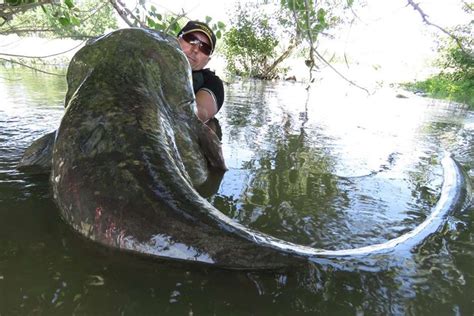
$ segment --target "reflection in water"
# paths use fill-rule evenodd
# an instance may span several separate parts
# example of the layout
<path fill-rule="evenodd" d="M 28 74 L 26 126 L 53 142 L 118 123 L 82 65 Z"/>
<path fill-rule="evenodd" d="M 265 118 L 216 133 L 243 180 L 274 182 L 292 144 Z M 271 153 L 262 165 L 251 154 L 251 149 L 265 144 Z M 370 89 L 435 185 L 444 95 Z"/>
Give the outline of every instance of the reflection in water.
<path fill-rule="evenodd" d="M 431 237 L 407 257 L 396 258 L 385 265 L 341 269 L 334 265 L 312 264 L 295 271 L 235 272 L 170 261 L 150 260 L 108 250 L 82 239 L 60 220 L 59 213 L 50 198 L 47 178 L 24 175 L 14 169 L 24 149 L 33 140 L 57 127 L 62 114 L 65 85 L 62 79 L 22 71 L 4 71 L 0 77 L 0 254 L 0 314 L 45 314 L 52 315 L 77 314 L 190 314 L 285 315 L 304 312 L 327 314 L 469 314 L 474 308 L 472 297 L 474 279 L 473 210 L 451 216 L 442 233 Z M 438 198 L 442 180 L 439 158 L 444 150 L 451 151 L 471 174 L 474 167 L 474 114 L 455 107 L 418 98 L 398 99 L 383 91 L 369 99 L 355 91 L 345 96 L 346 88 L 315 87 L 307 94 L 302 85 L 290 83 L 241 82 L 227 86 L 227 99 L 219 118 L 222 127 L 225 156 L 230 170 L 214 183 L 218 194 L 208 197 L 220 210 L 244 224 L 287 240 L 319 247 L 337 249 L 366 245 L 391 239 L 411 229 L 425 219 Z"/>
<path fill-rule="evenodd" d="M 377 101 L 362 98 L 363 104 L 354 103 L 359 99 L 355 98 L 349 106 L 336 105 L 334 110 L 319 107 L 300 85 L 284 84 L 278 87 L 281 91 L 277 94 L 275 86 L 271 85 L 264 89 L 265 84 L 250 83 L 240 89 L 230 90 L 238 94 L 229 96 L 225 116 L 228 126 L 223 129 L 228 132 L 231 171 L 226 173 L 219 192 L 211 201 L 224 213 L 254 228 L 286 240 L 319 248 L 334 249 L 352 248 L 383 242 L 396 237 L 412 229 L 424 220 L 437 200 L 441 183 L 440 158 L 442 154 L 441 146 L 436 147 L 418 131 L 423 115 L 420 106 L 413 109 L 406 104 L 393 104 L 398 110 L 381 106 Z M 350 111 L 352 121 L 338 120 Z M 251 126 L 246 125 L 253 120 L 257 123 Z"/>

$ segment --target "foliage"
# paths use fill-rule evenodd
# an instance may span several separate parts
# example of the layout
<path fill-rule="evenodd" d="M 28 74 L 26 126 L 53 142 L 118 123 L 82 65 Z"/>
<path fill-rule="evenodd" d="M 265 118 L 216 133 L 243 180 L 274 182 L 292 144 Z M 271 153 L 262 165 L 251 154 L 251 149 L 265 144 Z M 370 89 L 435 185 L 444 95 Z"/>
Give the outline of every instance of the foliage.
<path fill-rule="evenodd" d="M 328 31 L 348 19 L 344 15 L 346 10 L 352 6 L 352 1 L 332 0 L 323 1 L 303 0 L 281 0 L 279 6 L 272 1 L 246 2 L 239 3 L 236 9 L 237 13 L 232 21 L 232 27 L 225 37 L 225 55 L 228 65 L 228 71 L 233 74 L 269 79 L 276 78 L 284 69 L 279 66 L 293 53 L 295 48 L 306 49 L 308 53 L 306 63 L 311 72 L 316 64 L 316 56 L 323 57 L 316 52 L 319 35 L 331 36 Z"/>
<path fill-rule="evenodd" d="M 416 91 L 420 90 L 425 92 L 432 97 L 442 99 L 446 99 L 466 104 L 468 105 L 470 109 L 474 109 L 474 77 L 462 79 L 456 77 L 455 75 L 447 73 L 441 73 L 420 82 L 410 83 L 403 85 L 411 90 Z"/>
<path fill-rule="evenodd" d="M 118 6 L 117 11 L 124 20 L 130 26 L 140 27 L 152 29 L 164 32 L 176 36 L 189 19 L 186 16 L 185 11 L 180 14 L 170 13 L 166 14 L 159 12 L 154 5 L 147 6 L 144 1 L 140 1 L 135 8 L 133 12 L 129 11 L 125 14 L 122 10 L 124 8 L 123 4 L 119 3 L 122 7 Z M 220 39 L 226 27 L 224 23 L 220 21 L 213 23 L 211 17 L 206 16 L 205 21 L 214 32 L 217 38 Z"/>
<path fill-rule="evenodd" d="M 309 57 L 307 63 L 311 70 L 315 64 L 315 55 L 318 36 L 324 33 L 338 23 L 343 20 L 340 8 L 352 5 L 352 0 L 281 0 L 279 4 L 274 1 L 263 0 L 251 1 L 247 0 L 244 5 L 239 6 L 233 27 L 227 34 L 225 55 L 232 73 L 261 78 L 274 78 L 284 70 L 280 64 L 290 56 L 294 49 L 302 44 L 309 48 Z M 5 19 L 0 34 L 16 33 L 31 34 L 54 34 L 63 37 L 83 38 L 100 34 L 117 26 L 112 14 L 114 9 L 129 25 L 154 29 L 176 35 L 187 20 L 185 11 L 179 14 L 163 13 L 153 6 L 142 0 L 138 0 L 133 10 L 128 9 L 123 1 L 109 0 L 102 0 L 98 5 L 91 0 L 82 1 L 78 0 L 8 0 L 5 5 L 0 5 L 0 16 Z M 217 38 L 223 37 L 226 26 L 220 21 L 214 23 L 210 17 L 206 17 L 206 21 L 214 31 Z"/>
<path fill-rule="evenodd" d="M 88 38 L 102 34 L 108 29 L 112 29 L 117 28 L 117 22 L 113 14 L 113 9 L 109 3 L 104 1 L 98 5 L 97 1 L 89 0 L 82 1 L 75 3 L 71 0 L 63 0 L 61 2 L 38 6 L 21 14 L 17 14 L 0 29 L 0 34 L 15 33 L 25 35 L 35 34 L 40 36 L 57 37 Z"/>
<path fill-rule="evenodd" d="M 306 35 L 309 41 L 314 42 L 317 40 L 317 35 L 327 28 L 328 24 L 326 21 L 326 10 L 320 8 L 317 10 L 312 0 L 307 1 L 303 0 L 281 0 L 281 7 L 288 9 L 293 17 L 293 21 L 296 27 L 297 32 L 302 38 Z"/>
<path fill-rule="evenodd" d="M 454 32 L 454 33 L 462 46 L 457 45 L 457 43 L 453 43 L 453 41 L 449 41 L 445 44 L 441 46 L 440 51 L 442 55 L 439 61 L 440 66 L 446 69 L 450 69 L 461 76 L 472 76 L 472 72 L 474 71 L 474 38 L 471 36 L 474 32 L 474 20 L 472 24 L 457 27 Z"/>
<path fill-rule="evenodd" d="M 293 18 L 297 36 L 300 41 L 305 41 L 309 47 L 308 59 L 305 62 L 309 68 L 310 82 L 313 82 L 313 71 L 317 66 L 317 60 L 328 65 L 337 73 L 346 80 L 352 84 L 357 85 L 351 81 L 347 79 L 334 68 L 329 63 L 317 50 L 318 37 L 325 32 L 350 19 L 348 16 L 345 16 L 346 12 L 353 6 L 354 0 L 281 0 L 281 4 L 282 8 L 286 8 L 290 13 Z"/>
<path fill-rule="evenodd" d="M 185 24 L 187 23 L 188 19 L 178 15 L 171 14 L 165 15 L 158 13 L 153 9 L 154 7 L 152 6 L 146 17 L 146 27 L 174 35 L 176 36 Z M 223 22 L 219 21 L 215 23 L 211 23 L 213 19 L 207 15 L 204 22 L 212 29 L 215 34 L 217 39 L 221 38 L 226 26 Z"/>
<path fill-rule="evenodd" d="M 230 73 L 242 76 L 267 79 L 275 76 L 275 74 L 267 72 L 270 63 L 270 59 L 276 55 L 276 49 L 279 42 L 275 37 L 275 30 L 271 23 L 270 18 L 275 12 L 266 13 L 262 10 L 257 10 L 256 4 L 243 6 L 239 3 L 237 10 L 237 14 L 232 21 L 233 25 L 224 38 L 224 55 L 227 61 L 227 68 Z"/>
<path fill-rule="evenodd" d="M 156 11 L 156 7 L 152 5 L 148 11 L 145 17 L 146 24 L 149 28 L 165 32 L 168 31 L 173 34 L 177 34 L 181 28 L 180 24 L 179 22 L 183 23 L 179 17 L 174 15 L 164 15 Z M 139 10 L 137 7 L 138 12 L 139 14 Z"/>
<path fill-rule="evenodd" d="M 100 35 L 111 29 L 116 29 L 118 25 L 115 17 L 115 12 L 130 26 L 135 26 L 153 29 L 176 35 L 187 21 L 185 13 L 181 14 L 161 14 L 154 6 L 146 7 L 146 1 L 139 0 L 132 12 L 123 1 L 115 0 L 102 0 L 98 2 L 93 0 L 7 0 L 7 3 L 0 3 L 0 36 L 9 34 L 66 37 L 83 39 Z M 14 64 L 18 64 L 41 71 L 36 66 L 36 57 L 29 57 L 26 63 L 22 58 L 26 56 L 4 54 L 0 52 L 0 56 L 5 55 L 10 57 L 9 59 L 0 57 L 0 62 Z M 226 26 L 221 22 L 212 23 L 211 17 L 206 17 L 205 21 L 215 32 L 217 38 L 221 38 Z"/>
<path fill-rule="evenodd" d="M 437 64 L 442 69 L 440 73 L 431 77 L 424 81 L 413 83 L 405 84 L 406 87 L 412 90 L 421 90 L 436 98 L 447 99 L 467 104 L 471 109 L 474 108 L 474 39 L 472 36 L 474 26 L 472 22 L 470 24 L 457 26 L 451 33 L 455 35 L 455 40 L 452 38 L 442 44 L 439 49 L 440 55 Z"/>

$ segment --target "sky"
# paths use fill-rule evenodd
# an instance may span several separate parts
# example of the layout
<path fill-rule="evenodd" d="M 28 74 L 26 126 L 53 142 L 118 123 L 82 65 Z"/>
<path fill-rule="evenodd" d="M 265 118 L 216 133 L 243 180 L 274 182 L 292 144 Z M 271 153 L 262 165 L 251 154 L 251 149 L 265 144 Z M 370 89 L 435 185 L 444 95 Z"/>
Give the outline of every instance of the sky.
<path fill-rule="evenodd" d="M 366 8 L 357 11 L 359 22 L 352 29 L 348 29 L 339 42 L 339 51 L 349 51 L 349 55 L 361 63 L 370 64 L 374 67 L 381 67 L 379 71 L 390 73 L 394 80 L 403 80 L 413 76 L 417 79 L 421 79 L 433 71 L 432 62 L 437 55 L 436 36 L 442 33 L 438 30 L 424 23 L 420 14 L 410 7 L 406 6 L 407 0 L 397 0 L 385 1 L 369 0 Z M 468 16 L 460 9 L 459 0 L 418 0 L 419 5 L 428 16 L 430 22 L 446 28 L 453 26 L 459 23 L 465 23 L 473 18 Z"/>

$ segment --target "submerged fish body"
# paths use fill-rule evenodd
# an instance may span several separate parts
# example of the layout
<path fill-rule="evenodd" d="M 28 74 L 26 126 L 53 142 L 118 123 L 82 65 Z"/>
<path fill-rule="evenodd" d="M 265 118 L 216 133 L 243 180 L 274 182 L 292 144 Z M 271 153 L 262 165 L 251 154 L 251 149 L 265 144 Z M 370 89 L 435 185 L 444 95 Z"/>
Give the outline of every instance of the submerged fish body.
<path fill-rule="evenodd" d="M 262 250 L 245 228 L 239 233 L 239 226 L 219 212 L 194 190 L 208 178 L 209 164 L 222 168 L 223 164 L 217 138 L 194 114 L 194 95 L 192 89 L 190 68 L 175 39 L 159 33 L 138 29 L 126 29 L 114 32 L 89 44 L 78 52 L 72 61 L 68 71 L 68 89 L 66 111 L 57 133 L 53 151 L 51 180 L 55 199 L 65 220 L 85 236 L 106 245 L 156 256 L 195 261 L 238 268 L 257 268 L 282 266 L 288 257 L 270 248 Z"/>
<path fill-rule="evenodd" d="M 138 29 L 125 29 L 117 31 L 93 41 L 80 50 L 73 59 L 68 70 L 68 92 L 66 98 L 66 111 L 54 140 L 51 179 L 55 200 L 65 221 L 84 236 L 108 246 L 152 256 L 202 262 L 228 268 L 245 269 L 279 268 L 301 262 L 362 256 L 391 252 L 404 247 L 413 247 L 438 230 L 450 213 L 463 208 L 471 199 L 469 183 L 458 164 L 447 154 L 443 161 L 444 181 L 441 197 L 431 216 L 413 231 L 382 244 L 347 250 L 324 250 L 293 244 L 250 229 L 232 220 L 220 212 L 194 189 L 209 178 L 210 167 L 225 168 L 217 137 L 194 114 L 195 105 L 189 66 L 175 39 L 161 33 Z"/>

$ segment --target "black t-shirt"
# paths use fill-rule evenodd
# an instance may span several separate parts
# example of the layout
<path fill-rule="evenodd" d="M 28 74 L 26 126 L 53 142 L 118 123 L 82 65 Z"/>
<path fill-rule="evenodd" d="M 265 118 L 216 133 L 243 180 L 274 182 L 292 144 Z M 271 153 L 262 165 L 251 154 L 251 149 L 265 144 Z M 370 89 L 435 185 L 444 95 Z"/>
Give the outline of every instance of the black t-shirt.
<path fill-rule="evenodd" d="M 219 111 L 222 106 L 224 99 L 224 90 L 222 80 L 213 72 L 209 69 L 203 69 L 201 70 L 192 72 L 193 80 L 193 88 L 195 93 L 201 89 L 205 89 L 212 93 L 216 100 L 216 103 Z"/>

